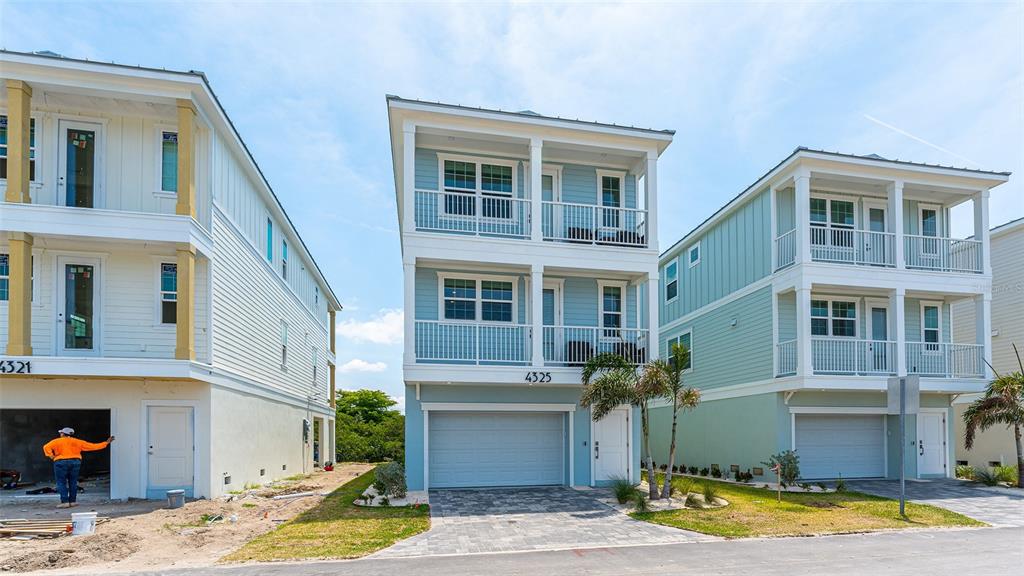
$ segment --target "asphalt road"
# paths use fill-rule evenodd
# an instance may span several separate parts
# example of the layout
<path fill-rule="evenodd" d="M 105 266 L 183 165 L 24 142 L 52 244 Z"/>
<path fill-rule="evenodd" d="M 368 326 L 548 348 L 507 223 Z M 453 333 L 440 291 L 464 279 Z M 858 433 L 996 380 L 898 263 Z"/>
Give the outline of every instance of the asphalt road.
<path fill-rule="evenodd" d="M 337 575 L 379 576 L 460 575 L 585 575 L 718 574 L 781 575 L 809 574 L 848 575 L 923 575 L 1006 574 L 1017 573 L 1024 564 L 1024 528 L 925 530 L 809 538 L 757 539 L 597 549 L 386 559 L 365 558 L 360 560 L 282 564 L 258 564 L 158 572 L 162 576 L 312 576 Z"/>

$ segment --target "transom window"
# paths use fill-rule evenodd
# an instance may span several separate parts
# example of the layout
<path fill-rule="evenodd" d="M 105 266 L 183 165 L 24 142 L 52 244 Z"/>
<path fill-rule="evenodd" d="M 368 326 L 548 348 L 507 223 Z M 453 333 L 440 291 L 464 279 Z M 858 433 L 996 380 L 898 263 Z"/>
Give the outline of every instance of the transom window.
<path fill-rule="evenodd" d="M 619 328 L 623 327 L 623 287 L 616 285 L 604 285 L 601 289 L 601 326 L 606 329 L 602 331 L 602 336 L 606 338 L 617 338 L 620 334 Z"/>
<path fill-rule="evenodd" d="M 665 267 L 665 278 L 666 282 L 665 287 L 665 296 L 666 302 L 671 302 L 678 296 L 678 266 L 677 261 L 673 261 Z"/>
<path fill-rule="evenodd" d="M 486 218 L 512 219 L 513 215 L 512 203 L 509 199 L 514 195 L 514 167 L 511 163 L 484 162 L 444 159 L 443 163 L 444 185 L 444 212 L 449 215 L 472 216 L 480 215 Z"/>
<path fill-rule="evenodd" d="M 178 149 L 178 135 L 176 131 L 160 130 L 160 191 L 167 193 L 177 193 L 177 186 L 178 182 L 177 173 Z"/>
<path fill-rule="evenodd" d="M 0 115 L 0 179 L 7 179 L 8 138 L 8 117 L 5 115 Z M 36 181 L 36 125 L 35 118 L 30 118 L 29 153 L 29 177 L 30 181 Z"/>
<path fill-rule="evenodd" d="M 812 299 L 811 304 L 811 336 L 857 337 L 857 311 L 856 302 L 852 301 L 836 300 Z"/>
<path fill-rule="evenodd" d="M 925 344 L 925 350 L 932 352 L 938 351 L 940 347 L 941 337 L 940 305 L 923 304 L 922 307 L 921 319 L 922 325 L 922 339 Z"/>
<path fill-rule="evenodd" d="M 669 362 L 674 362 L 673 351 L 673 346 L 677 344 L 685 347 L 690 354 L 683 367 L 684 370 L 689 370 L 692 366 L 693 355 L 692 344 L 692 331 L 689 330 L 682 333 L 676 338 L 672 338 L 667 341 L 666 352 Z"/>
<path fill-rule="evenodd" d="M 177 294 L 177 266 L 173 263 L 161 263 L 160 266 L 159 304 L 160 324 L 176 324 Z"/>
<path fill-rule="evenodd" d="M 504 280 L 461 278 L 443 278 L 443 314 L 445 320 L 473 321 L 479 319 L 485 322 L 513 323 L 514 319 L 515 302 L 516 298 L 513 280 Z"/>

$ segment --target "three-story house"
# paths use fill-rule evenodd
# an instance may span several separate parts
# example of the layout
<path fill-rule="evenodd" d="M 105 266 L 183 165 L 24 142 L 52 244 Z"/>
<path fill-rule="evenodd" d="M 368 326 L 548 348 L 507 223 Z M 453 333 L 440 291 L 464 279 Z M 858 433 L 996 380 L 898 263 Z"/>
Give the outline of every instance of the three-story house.
<path fill-rule="evenodd" d="M 596 485 L 617 477 L 639 478 L 639 420 L 627 405 L 596 423 L 580 404 L 582 363 L 599 352 L 615 352 L 641 363 L 657 355 L 657 293 L 657 161 L 672 139 L 672 132 L 547 117 L 529 111 L 508 112 L 387 97 L 404 272 L 404 362 L 407 478 L 410 490 L 447 487 L 534 485 Z"/>
<path fill-rule="evenodd" d="M 82 473 L 91 480 L 89 494 L 100 492 L 113 498 L 162 498 L 167 489 L 184 489 L 189 496 L 208 497 L 312 469 L 315 458 L 333 460 L 334 316 L 340 305 L 202 73 L 163 70 L 75 60 L 48 53 L 31 54 L 0 52 L 0 75 L 5 83 L 0 102 L 0 231 L 0 372 L 0 468 L 18 470 L 23 482 L 47 482 L 53 478 L 40 447 L 66 425 L 88 440 L 117 436 L 110 449 L 86 456 Z"/>
<path fill-rule="evenodd" d="M 906 467 L 910 477 L 948 476 L 953 458 L 951 400 L 958 394 L 982 391 L 989 373 L 991 280 L 988 214 L 988 190 L 1008 180 L 1008 174 L 817 151 L 801 147 L 661 255 L 661 350 L 678 341 L 692 349 L 686 381 L 702 391 L 701 407 L 681 417 L 677 464 L 766 474 L 762 462 L 781 450 L 796 449 L 803 478 L 893 477 L 899 473 L 898 417 L 887 414 L 887 382 L 892 375 L 920 375 L 920 411 L 908 417 Z M 952 339 L 950 307 L 964 301 L 976 312 L 976 337 L 969 342 Z M 973 206 L 974 238 L 951 238 L 951 209 L 963 203 Z M 656 408 L 653 415 L 657 454 L 668 455 L 670 408 Z"/>

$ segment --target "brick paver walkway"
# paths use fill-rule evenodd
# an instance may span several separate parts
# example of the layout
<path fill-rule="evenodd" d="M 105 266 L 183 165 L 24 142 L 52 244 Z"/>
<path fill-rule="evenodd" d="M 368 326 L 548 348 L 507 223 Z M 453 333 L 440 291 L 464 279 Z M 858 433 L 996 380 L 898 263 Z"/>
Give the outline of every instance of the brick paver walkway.
<path fill-rule="evenodd" d="M 984 488 L 957 480 L 949 479 L 938 479 L 919 481 L 906 481 L 906 491 L 908 500 L 924 504 L 945 508 L 998 527 L 1024 527 L 1024 490 Z M 899 480 L 865 480 L 848 482 L 849 489 L 861 492 L 892 498 L 899 498 Z"/>

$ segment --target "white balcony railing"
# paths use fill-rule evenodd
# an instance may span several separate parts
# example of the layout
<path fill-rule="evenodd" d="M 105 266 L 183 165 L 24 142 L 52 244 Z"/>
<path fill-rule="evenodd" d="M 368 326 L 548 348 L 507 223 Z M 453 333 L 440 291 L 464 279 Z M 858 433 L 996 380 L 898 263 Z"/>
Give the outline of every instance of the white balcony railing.
<path fill-rule="evenodd" d="M 488 324 L 465 322 L 415 321 L 415 352 L 417 361 L 441 363 L 500 365 L 516 365 L 531 363 L 531 329 L 529 325 L 515 324 Z"/>
<path fill-rule="evenodd" d="M 777 351 L 777 363 L 776 376 L 788 376 L 796 374 L 797 368 L 797 340 L 790 340 L 776 345 Z"/>
<path fill-rule="evenodd" d="M 983 346 L 967 344 L 931 343 L 910 342 L 906 344 L 907 350 L 907 365 L 908 373 L 930 377 L 953 378 L 984 378 L 985 372 Z"/>
<path fill-rule="evenodd" d="M 811 338 L 812 370 L 817 374 L 860 375 L 882 374 L 887 375 L 896 373 L 896 341 L 866 340 L 847 338 Z"/>
<path fill-rule="evenodd" d="M 646 247 L 648 242 L 647 219 L 647 211 L 639 209 L 608 207 L 586 204 L 544 201 L 542 205 L 542 235 L 544 240 L 588 244 L 596 244 L 614 246 Z"/>
<path fill-rule="evenodd" d="M 639 364 L 648 361 L 648 330 L 631 328 L 609 328 L 566 326 L 543 326 L 543 347 L 545 363 L 551 365 L 581 365 L 598 353 L 617 353 Z"/>
<path fill-rule="evenodd" d="M 791 230 L 775 238 L 776 262 L 776 271 L 793 264 L 796 256 L 796 243 L 797 239 L 796 230 Z"/>
<path fill-rule="evenodd" d="M 982 246 L 980 241 L 913 235 L 904 235 L 904 250 L 905 264 L 907 268 L 948 272 L 973 273 L 983 273 L 982 256 Z"/>
<path fill-rule="evenodd" d="M 436 231 L 459 234 L 515 238 L 528 238 L 530 234 L 530 221 L 531 207 L 530 200 L 498 195 L 476 195 L 467 193 L 415 190 L 415 221 L 417 230 Z"/>
<path fill-rule="evenodd" d="M 810 231 L 811 245 L 811 256 L 814 261 L 874 266 L 895 266 L 895 233 L 828 227 L 812 226 Z"/>

